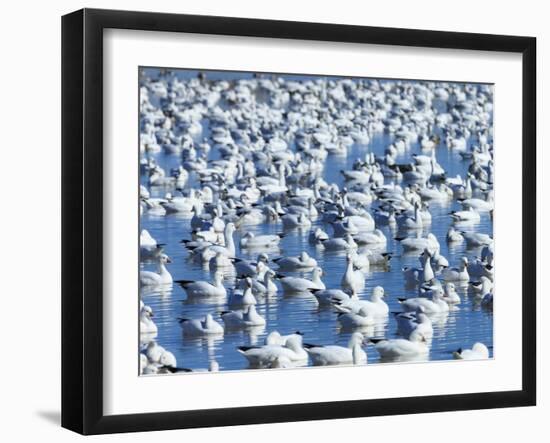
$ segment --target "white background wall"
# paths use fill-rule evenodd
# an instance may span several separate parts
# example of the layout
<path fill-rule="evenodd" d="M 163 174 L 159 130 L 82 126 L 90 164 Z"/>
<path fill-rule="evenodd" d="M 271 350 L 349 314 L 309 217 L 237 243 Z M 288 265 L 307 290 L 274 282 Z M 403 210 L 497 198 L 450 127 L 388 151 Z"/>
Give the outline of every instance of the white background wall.
<path fill-rule="evenodd" d="M 2 161 L 0 172 L 0 325 L 2 337 L 0 344 L 0 431 L 3 441 L 71 441 L 83 438 L 59 427 L 60 389 L 60 16 L 83 6 L 91 7 L 250 17 L 397 27 L 537 36 L 538 40 L 538 71 L 539 227 L 548 222 L 548 205 L 543 205 L 549 181 L 542 179 L 543 164 L 549 160 L 541 156 L 545 123 L 550 121 L 550 97 L 542 82 L 544 74 L 549 75 L 550 30 L 547 25 L 549 15 L 543 2 L 529 0 L 486 4 L 479 1 L 461 0 L 457 2 L 395 0 L 388 2 L 363 2 L 348 0 L 333 2 L 285 0 L 247 2 L 243 0 L 204 0 L 193 2 L 126 0 L 73 2 L 56 0 L 49 2 L 12 1 L 3 3 L 0 48 L 0 153 Z M 543 315 L 539 315 L 539 383 L 537 407 L 512 409 L 253 426 L 98 437 L 96 441 L 114 440 L 138 442 L 161 438 L 165 441 L 202 440 L 281 442 L 308 439 L 321 442 L 337 439 L 435 441 L 455 442 L 468 438 L 504 441 L 548 435 L 546 421 L 550 411 L 550 394 L 547 380 L 550 331 Z M 539 228 L 539 276 L 544 272 L 550 261 L 542 251 L 548 250 L 548 236 Z M 539 277 L 539 312 L 545 312 L 548 284 Z"/>

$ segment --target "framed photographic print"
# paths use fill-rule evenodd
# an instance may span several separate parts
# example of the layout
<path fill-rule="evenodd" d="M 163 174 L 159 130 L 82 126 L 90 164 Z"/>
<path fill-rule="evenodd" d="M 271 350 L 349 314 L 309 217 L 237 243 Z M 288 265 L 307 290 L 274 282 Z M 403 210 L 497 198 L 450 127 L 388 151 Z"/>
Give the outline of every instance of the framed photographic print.
<path fill-rule="evenodd" d="M 217 17 L 84 9 L 62 17 L 62 164 L 63 177 L 62 426 L 84 434 L 92 434 L 535 405 L 536 399 L 536 126 L 535 77 L 536 42 L 534 38 Z"/>

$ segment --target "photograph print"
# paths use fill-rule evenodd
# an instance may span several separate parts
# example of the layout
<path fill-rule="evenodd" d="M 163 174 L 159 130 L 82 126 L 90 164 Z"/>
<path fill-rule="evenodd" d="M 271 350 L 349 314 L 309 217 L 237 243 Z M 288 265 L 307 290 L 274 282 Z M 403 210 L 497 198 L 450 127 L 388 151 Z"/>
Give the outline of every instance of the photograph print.
<path fill-rule="evenodd" d="M 420 80 L 140 67 L 139 72 L 139 185 L 139 375 L 316 367 L 444 361 L 493 359 L 493 219 L 493 108 L 494 84 Z"/>

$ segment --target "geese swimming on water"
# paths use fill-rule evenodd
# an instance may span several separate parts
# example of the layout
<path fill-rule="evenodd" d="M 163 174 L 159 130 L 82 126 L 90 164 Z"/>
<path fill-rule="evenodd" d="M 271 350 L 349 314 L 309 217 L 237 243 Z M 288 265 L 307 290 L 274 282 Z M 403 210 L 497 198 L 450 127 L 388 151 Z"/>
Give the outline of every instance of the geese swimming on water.
<path fill-rule="evenodd" d="M 174 300 L 155 287 L 169 269 L 176 277 L 187 295 L 181 316 L 185 336 L 203 336 L 200 360 L 188 347 L 178 348 L 178 358 L 195 371 L 217 358 L 224 370 L 235 369 L 236 346 L 252 367 L 282 368 L 308 364 L 350 364 L 362 360 L 362 343 L 331 350 L 340 331 L 387 334 L 388 340 L 376 343 L 382 361 L 430 357 L 426 352 L 435 329 L 437 350 L 443 349 L 479 305 L 489 310 L 493 299 L 494 262 L 492 221 L 494 205 L 493 87 L 488 85 L 394 80 L 245 76 L 213 73 L 190 75 L 174 70 L 145 70 L 140 77 L 140 226 L 140 266 L 158 265 L 158 272 L 143 271 L 140 276 L 141 295 L 155 310 L 160 338 L 170 334 Z M 149 374 L 192 370 L 176 366 L 169 352 L 140 338 L 140 371 Z M 378 286 L 368 301 L 360 298 L 370 280 L 394 291 L 405 264 L 407 299 L 402 301 L 403 312 L 388 321 L 389 306 L 401 306 Z M 300 333 L 282 335 L 272 328 L 286 324 L 309 332 L 312 319 L 320 342 L 329 346 L 303 345 Z M 187 234 L 183 258 L 174 247 L 178 266 L 161 267 L 163 242 L 171 252 L 173 237 Z M 206 322 L 241 330 L 220 339 L 208 338 Z M 147 306 L 140 306 L 140 330 L 155 331 Z M 470 258 L 465 274 L 462 267 L 448 268 L 463 256 Z M 454 307 L 461 302 L 457 287 L 468 289 L 461 311 Z M 420 265 L 410 266 L 409 255 L 422 255 Z M 304 297 L 279 297 L 281 288 L 286 294 L 303 293 Z M 480 328 L 481 340 L 492 328 Z M 492 322 L 492 316 L 485 313 L 482 322 Z M 448 245 L 439 245 L 445 234 Z M 402 337 L 393 341 L 396 331 Z"/>

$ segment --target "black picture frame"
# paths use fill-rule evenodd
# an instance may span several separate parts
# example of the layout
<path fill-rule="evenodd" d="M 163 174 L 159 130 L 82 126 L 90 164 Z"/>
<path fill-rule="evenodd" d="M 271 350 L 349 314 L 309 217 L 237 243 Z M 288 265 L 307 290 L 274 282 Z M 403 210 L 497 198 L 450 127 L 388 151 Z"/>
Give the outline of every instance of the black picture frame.
<path fill-rule="evenodd" d="M 526 37 L 447 32 L 221 17 L 86 9 L 63 16 L 62 24 L 62 426 L 83 434 L 94 434 L 325 419 L 524 406 L 536 405 L 536 101 L 536 38 Z M 521 53 L 523 66 L 522 131 L 523 234 L 522 353 L 522 389 L 514 391 L 281 405 L 107 416 L 103 413 L 103 350 L 102 337 L 103 193 L 103 111 L 103 31 L 109 28 L 143 30 L 359 43 Z"/>

